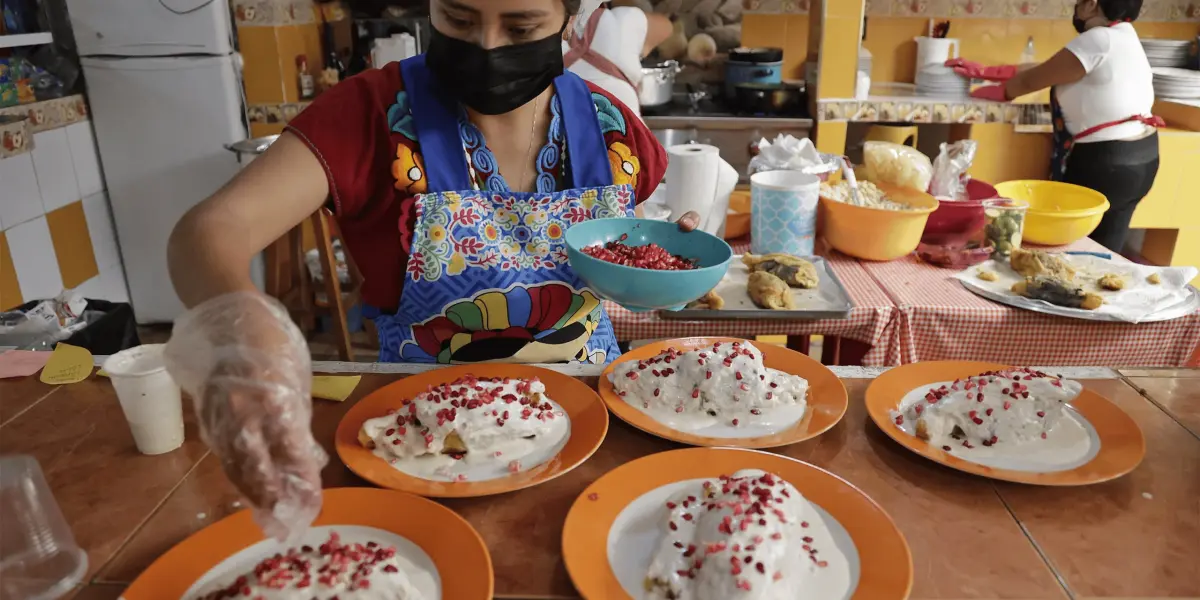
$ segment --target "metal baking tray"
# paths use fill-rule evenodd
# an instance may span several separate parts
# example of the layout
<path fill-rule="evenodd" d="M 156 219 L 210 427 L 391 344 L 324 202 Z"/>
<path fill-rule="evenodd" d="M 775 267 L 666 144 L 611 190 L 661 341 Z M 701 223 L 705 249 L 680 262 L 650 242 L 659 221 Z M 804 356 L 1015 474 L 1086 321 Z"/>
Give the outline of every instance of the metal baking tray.
<path fill-rule="evenodd" d="M 725 307 L 719 310 L 705 309 L 682 309 L 677 311 L 659 310 L 659 316 L 664 319 L 693 320 L 802 320 L 843 319 L 847 317 L 854 305 L 843 285 L 822 257 L 804 257 L 816 267 L 819 278 L 818 288 L 811 290 L 792 288 L 797 310 L 773 310 L 760 308 L 753 303 L 746 290 L 750 271 L 741 261 L 741 255 L 735 255 L 725 276 L 714 290 L 725 300 Z"/>

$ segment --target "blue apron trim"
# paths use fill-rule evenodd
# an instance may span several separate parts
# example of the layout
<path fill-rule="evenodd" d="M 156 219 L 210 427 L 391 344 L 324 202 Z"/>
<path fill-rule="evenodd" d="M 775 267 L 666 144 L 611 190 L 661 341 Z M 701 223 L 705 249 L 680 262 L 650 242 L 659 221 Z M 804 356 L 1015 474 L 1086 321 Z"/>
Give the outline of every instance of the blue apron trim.
<path fill-rule="evenodd" d="M 453 104 L 443 97 L 425 64 L 425 55 L 421 54 L 401 61 L 399 66 L 410 103 L 420 151 L 426 166 L 427 188 L 428 193 L 472 189 L 466 157 L 458 131 L 458 122 Z"/>
<path fill-rule="evenodd" d="M 610 186 L 614 183 L 606 145 L 590 90 L 582 78 L 568 70 L 554 80 L 562 109 L 566 131 L 567 149 L 572 177 L 572 187 L 578 188 Z"/>

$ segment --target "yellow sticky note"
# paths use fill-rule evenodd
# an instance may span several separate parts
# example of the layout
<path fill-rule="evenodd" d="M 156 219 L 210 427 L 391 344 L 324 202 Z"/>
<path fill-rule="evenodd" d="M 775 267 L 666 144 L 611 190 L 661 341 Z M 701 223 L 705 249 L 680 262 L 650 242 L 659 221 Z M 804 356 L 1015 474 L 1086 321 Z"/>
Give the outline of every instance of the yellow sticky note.
<path fill-rule="evenodd" d="M 341 402 L 349 397 L 361 380 L 361 375 L 347 376 L 318 376 L 313 376 L 311 393 L 314 398 L 319 398 Z"/>
<path fill-rule="evenodd" d="M 44 383 L 54 385 L 69 384 L 82 381 L 92 373 L 93 365 L 93 357 L 88 349 L 59 342 L 41 372 L 40 380 Z"/>

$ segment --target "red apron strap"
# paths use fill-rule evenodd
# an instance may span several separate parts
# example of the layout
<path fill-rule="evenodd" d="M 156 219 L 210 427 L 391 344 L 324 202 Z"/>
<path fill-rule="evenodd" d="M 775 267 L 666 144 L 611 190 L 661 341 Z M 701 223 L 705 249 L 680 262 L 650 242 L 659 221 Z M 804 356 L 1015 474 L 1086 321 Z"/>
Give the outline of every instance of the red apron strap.
<path fill-rule="evenodd" d="M 568 51 L 564 56 L 564 67 L 568 68 L 577 62 L 583 60 L 604 74 L 617 78 L 627 83 L 636 89 L 637 87 L 617 65 L 607 58 L 592 49 L 591 45 L 605 9 L 598 8 L 590 15 L 585 32 L 582 37 L 573 30 L 567 41 L 569 47 Z"/>
<path fill-rule="evenodd" d="M 1105 129 L 1130 122 L 1140 122 L 1155 129 L 1165 127 L 1166 123 L 1161 117 L 1155 116 L 1134 115 L 1125 119 L 1097 125 L 1080 132 L 1074 135 L 1075 142 Z"/>

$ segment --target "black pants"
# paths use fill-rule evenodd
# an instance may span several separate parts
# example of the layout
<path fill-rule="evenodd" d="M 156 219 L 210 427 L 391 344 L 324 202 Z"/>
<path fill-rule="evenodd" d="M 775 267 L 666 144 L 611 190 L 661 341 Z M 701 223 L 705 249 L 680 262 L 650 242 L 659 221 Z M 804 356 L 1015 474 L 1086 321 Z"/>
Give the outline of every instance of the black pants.
<path fill-rule="evenodd" d="M 1114 252 L 1121 252 L 1128 235 L 1131 218 L 1138 204 L 1151 189 L 1159 167 L 1159 145 L 1157 133 L 1141 139 L 1130 141 L 1110 141 L 1076 144 L 1068 158 L 1064 181 L 1089 188 L 1105 195 L 1111 205 L 1097 228 L 1089 237 Z"/>

